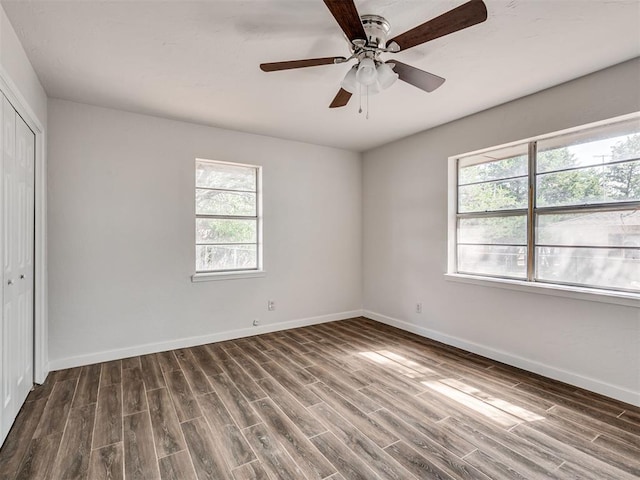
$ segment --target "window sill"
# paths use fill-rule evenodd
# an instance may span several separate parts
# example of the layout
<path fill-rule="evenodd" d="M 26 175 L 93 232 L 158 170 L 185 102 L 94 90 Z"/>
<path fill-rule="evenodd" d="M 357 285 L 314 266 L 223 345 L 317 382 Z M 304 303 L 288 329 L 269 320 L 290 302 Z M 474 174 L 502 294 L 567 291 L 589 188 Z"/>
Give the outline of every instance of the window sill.
<path fill-rule="evenodd" d="M 569 298 L 635 307 L 640 307 L 640 294 L 636 294 L 624 292 L 618 292 L 606 290 L 541 283 L 527 282 L 517 280 L 485 277 L 472 275 L 463 274 L 447 273 L 444 278 L 448 281 L 509 289 L 530 293 L 534 293 Z"/>
<path fill-rule="evenodd" d="M 194 283 L 211 281 L 228 280 L 266 277 L 266 271 L 262 270 L 253 270 L 251 271 L 225 272 L 215 273 L 198 273 L 191 276 L 191 281 Z"/>

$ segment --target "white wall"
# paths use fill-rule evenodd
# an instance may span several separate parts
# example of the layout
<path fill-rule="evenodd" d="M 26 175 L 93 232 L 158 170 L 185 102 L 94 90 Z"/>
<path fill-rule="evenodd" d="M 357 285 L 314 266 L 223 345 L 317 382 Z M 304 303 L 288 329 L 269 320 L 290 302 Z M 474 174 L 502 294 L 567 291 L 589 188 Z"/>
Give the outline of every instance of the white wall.
<path fill-rule="evenodd" d="M 35 116 L 45 128 L 47 121 L 47 96 L 20 42 L 17 37 L 15 32 L 7 17 L 3 7 L 0 4 L 0 64 L 4 71 L 15 85 Z"/>
<path fill-rule="evenodd" d="M 244 335 L 313 322 L 344 318 L 361 312 L 361 157 L 357 153 L 167 120 L 58 100 L 49 100 L 49 279 L 50 359 L 52 369 Z M 194 272 L 194 162 L 196 157 L 263 165 L 265 277 L 194 283 L 189 278 Z M 276 311 L 267 312 L 267 299 L 276 301 Z M 260 318 L 261 327 L 251 327 L 253 318 Z"/>
<path fill-rule="evenodd" d="M 447 266 L 447 160 L 450 156 L 584 124 L 640 110 L 640 60 L 637 59 L 419 134 L 365 153 L 363 158 L 363 235 L 364 247 L 363 270 L 365 315 L 519 366 L 640 405 L 640 308 L 635 308 L 447 281 L 444 276 Z M 415 314 L 415 304 L 422 301 L 423 314 Z"/>

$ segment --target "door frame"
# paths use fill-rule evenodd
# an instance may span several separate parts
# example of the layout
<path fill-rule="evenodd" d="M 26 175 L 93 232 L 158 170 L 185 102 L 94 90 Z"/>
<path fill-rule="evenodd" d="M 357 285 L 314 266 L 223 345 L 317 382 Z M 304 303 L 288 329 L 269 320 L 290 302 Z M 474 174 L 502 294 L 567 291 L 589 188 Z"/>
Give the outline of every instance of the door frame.
<path fill-rule="evenodd" d="M 35 197 L 34 201 L 35 209 L 34 270 L 34 341 L 33 346 L 34 356 L 33 371 L 34 375 L 33 382 L 40 384 L 44 382 L 49 372 L 48 357 L 48 307 L 47 284 L 47 198 L 46 133 L 44 127 L 27 101 L 2 65 L 0 65 L 0 90 L 6 97 L 31 130 L 35 133 Z"/>

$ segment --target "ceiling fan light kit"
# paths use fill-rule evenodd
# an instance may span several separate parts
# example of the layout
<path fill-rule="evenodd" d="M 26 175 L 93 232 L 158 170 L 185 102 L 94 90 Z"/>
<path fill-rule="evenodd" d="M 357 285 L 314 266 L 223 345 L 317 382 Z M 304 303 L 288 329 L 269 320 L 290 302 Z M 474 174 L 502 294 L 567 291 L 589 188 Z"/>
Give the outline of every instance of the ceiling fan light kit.
<path fill-rule="evenodd" d="M 377 73 L 377 79 L 379 84 L 382 89 L 386 89 L 390 87 L 400 76 L 393 70 L 394 63 L 381 63 L 376 67 Z"/>
<path fill-rule="evenodd" d="M 345 63 L 355 58 L 356 63 L 346 74 L 341 83 L 341 88 L 329 107 L 334 108 L 346 106 L 353 93 L 373 95 L 390 87 L 398 78 L 426 92 L 431 92 L 443 84 L 446 79 L 397 61 L 385 61 L 381 59 L 381 54 L 389 53 L 393 54 L 483 22 L 487 19 L 487 11 L 483 0 L 472 0 L 389 40 L 390 23 L 383 17 L 376 15 L 359 15 L 353 0 L 323 0 L 347 38 L 351 52 L 350 57 L 328 57 L 284 62 L 264 63 L 259 66 L 263 71 L 268 72 L 314 66 Z"/>
<path fill-rule="evenodd" d="M 388 88 L 397 80 L 399 76 L 392 68 L 390 64 L 380 63 L 376 66 L 372 66 L 367 62 L 363 61 L 353 66 L 346 74 L 341 84 L 341 88 L 352 94 L 363 93 L 363 86 L 370 96 Z"/>
<path fill-rule="evenodd" d="M 373 59 L 366 57 L 359 61 L 357 70 L 356 75 L 356 79 L 361 85 L 365 86 L 369 86 L 377 81 L 377 77 L 376 66 Z"/>

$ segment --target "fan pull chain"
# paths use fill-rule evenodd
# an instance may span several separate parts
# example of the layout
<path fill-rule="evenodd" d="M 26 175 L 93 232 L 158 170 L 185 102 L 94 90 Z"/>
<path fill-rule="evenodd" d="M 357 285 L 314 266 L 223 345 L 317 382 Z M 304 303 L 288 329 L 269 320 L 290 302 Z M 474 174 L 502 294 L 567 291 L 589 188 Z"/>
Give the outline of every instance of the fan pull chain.
<path fill-rule="evenodd" d="M 366 103 L 366 118 L 368 121 L 369 117 L 369 86 L 367 85 Z"/>
<path fill-rule="evenodd" d="M 359 104 L 359 108 L 358 113 L 361 114 L 362 112 L 362 96 L 361 85 L 358 81 L 358 90 Z"/>

